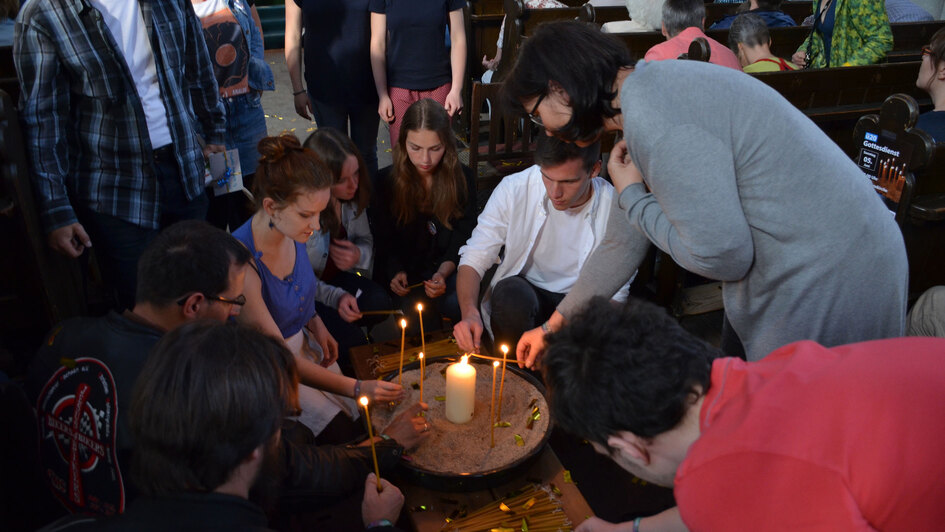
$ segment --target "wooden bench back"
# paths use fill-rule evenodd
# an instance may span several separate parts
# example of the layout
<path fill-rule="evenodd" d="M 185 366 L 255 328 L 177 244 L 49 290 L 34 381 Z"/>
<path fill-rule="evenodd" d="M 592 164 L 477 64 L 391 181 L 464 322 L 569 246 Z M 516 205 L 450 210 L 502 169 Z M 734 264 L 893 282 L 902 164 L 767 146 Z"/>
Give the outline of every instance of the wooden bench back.
<path fill-rule="evenodd" d="M 535 134 L 545 134 L 535 126 L 525 112 L 511 112 L 499 102 L 499 93 L 503 84 L 499 83 L 485 84 L 476 81 L 472 86 L 471 123 L 469 157 L 470 167 L 476 170 L 479 162 L 488 162 L 500 176 L 519 171 L 531 165 L 534 157 L 535 145 Z M 486 145 L 481 145 L 480 136 L 484 129 L 487 133 Z M 488 112 L 488 127 L 482 126 L 482 116 Z"/>

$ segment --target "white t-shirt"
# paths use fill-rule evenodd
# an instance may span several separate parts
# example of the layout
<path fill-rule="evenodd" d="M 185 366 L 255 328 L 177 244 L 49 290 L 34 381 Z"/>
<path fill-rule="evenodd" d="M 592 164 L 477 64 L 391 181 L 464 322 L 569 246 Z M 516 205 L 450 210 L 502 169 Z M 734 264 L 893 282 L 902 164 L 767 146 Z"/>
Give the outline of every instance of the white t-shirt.
<path fill-rule="evenodd" d="M 580 272 L 580 260 L 582 256 L 582 242 L 593 241 L 594 237 L 591 223 L 586 220 L 592 201 L 590 199 L 579 208 L 560 211 L 548 206 L 546 219 L 538 235 L 531 254 L 521 273 L 530 283 L 542 289 L 557 293 L 567 293 L 574 285 Z"/>
<path fill-rule="evenodd" d="M 159 148 L 172 142 L 165 107 L 161 98 L 153 52 L 139 4 L 136 0 L 90 0 L 91 5 L 101 12 L 103 18 L 127 64 L 134 81 L 146 118 L 152 148 Z"/>

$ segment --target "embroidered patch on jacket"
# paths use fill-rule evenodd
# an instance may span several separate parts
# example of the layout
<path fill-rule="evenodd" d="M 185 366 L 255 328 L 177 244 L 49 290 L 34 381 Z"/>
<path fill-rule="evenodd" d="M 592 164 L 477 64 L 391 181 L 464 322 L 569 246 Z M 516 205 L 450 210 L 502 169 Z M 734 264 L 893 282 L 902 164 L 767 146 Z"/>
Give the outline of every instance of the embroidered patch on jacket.
<path fill-rule="evenodd" d="M 123 482 L 117 459 L 116 438 L 117 400 L 114 378 L 106 365 L 96 358 L 77 358 L 74 365 L 60 368 L 48 381 L 39 396 L 36 404 L 39 429 L 40 452 L 47 481 L 57 498 L 73 513 L 88 513 L 107 515 L 123 512 L 125 499 Z"/>

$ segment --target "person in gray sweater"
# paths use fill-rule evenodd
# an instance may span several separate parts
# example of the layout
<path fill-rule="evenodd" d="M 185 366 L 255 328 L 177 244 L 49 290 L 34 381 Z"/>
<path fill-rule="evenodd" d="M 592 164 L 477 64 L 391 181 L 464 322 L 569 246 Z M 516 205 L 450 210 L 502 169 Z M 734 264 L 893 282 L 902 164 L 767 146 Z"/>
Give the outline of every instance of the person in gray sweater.
<path fill-rule="evenodd" d="M 627 280 L 643 258 L 639 240 L 646 237 L 685 269 L 705 277 L 722 281 L 726 323 L 723 329 L 723 348 L 732 355 L 741 343 L 749 360 L 757 360 L 779 347 L 797 340 L 809 339 L 830 346 L 904 334 L 908 269 L 903 240 L 895 221 L 860 170 L 818 127 L 771 88 L 743 73 L 696 61 L 640 62 L 635 67 L 622 43 L 578 23 L 564 22 L 544 25 L 522 47 L 517 65 L 506 81 L 505 97 L 510 105 L 524 109 L 552 135 L 580 144 L 595 141 L 604 131 L 623 130 L 624 138 L 612 151 L 608 169 L 619 195 L 604 242 L 589 258 L 577 283 L 545 327 L 554 331 L 594 295 L 610 296 Z M 539 327 L 525 334 L 516 349 L 519 362 L 532 367 L 544 346 L 543 333 Z"/>

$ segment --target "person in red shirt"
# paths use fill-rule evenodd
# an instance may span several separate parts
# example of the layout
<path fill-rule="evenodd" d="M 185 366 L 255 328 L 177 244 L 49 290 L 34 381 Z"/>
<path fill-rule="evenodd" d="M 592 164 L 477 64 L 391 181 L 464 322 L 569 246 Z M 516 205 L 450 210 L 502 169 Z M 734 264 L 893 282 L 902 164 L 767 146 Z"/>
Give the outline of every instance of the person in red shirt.
<path fill-rule="evenodd" d="M 566 430 L 589 440 L 595 448 L 638 477 L 674 489 L 679 515 L 688 530 L 936 530 L 945 522 L 945 461 L 940 458 L 945 437 L 945 340 L 934 338 L 892 338 L 828 348 L 807 340 L 783 346 L 756 363 L 719 356 L 721 352 L 688 333 L 660 308 L 646 302 L 631 301 L 619 309 L 598 297 L 567 326 L 549 337 L 549 348 L 542 362 L 554 420 Z M 594 517 L 577 530 L 599 529 L 607 524 Z M 638 520 L 624 529 L 642 529 Z"/>
<path fill-rule="evenodd" d="M 682 54 L 687 53 L 689 47 L 693 40 L 700 37 L 707 41 L 711 50 L 709 62 L 715 64 L 740 70 L 741 66 L 733 52 L 725 45 L 705 35 L 703 31 L 705 19 L 705 7 L 702 0 L 665 0 L 662 9 L 662 33 L 667 38 L 666 42 L 658 44 L 649 49 L 643 58 L 647 61 L 654 61 L 676 59 Z"/>

